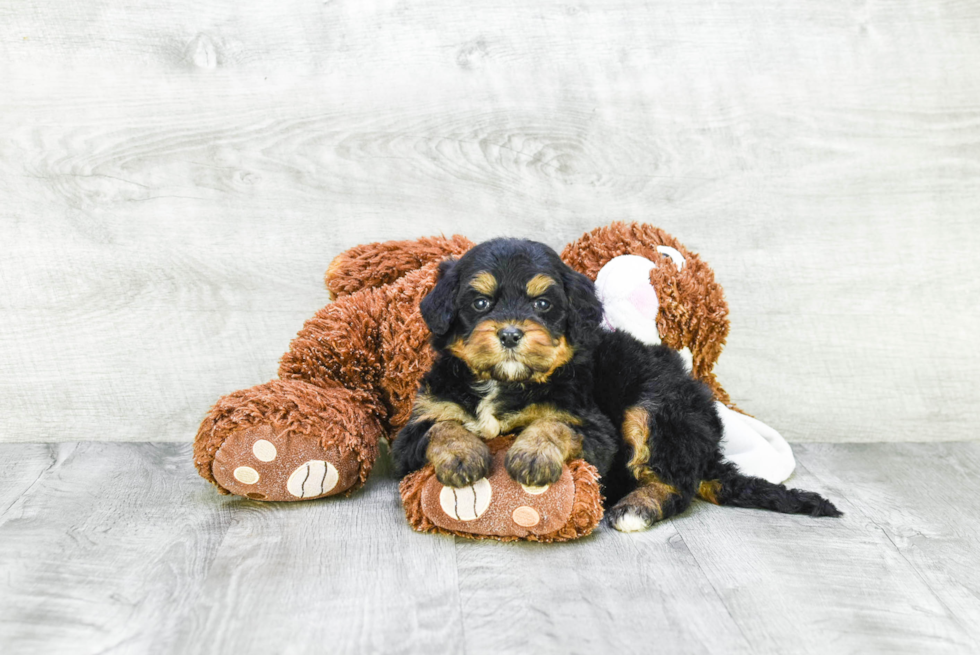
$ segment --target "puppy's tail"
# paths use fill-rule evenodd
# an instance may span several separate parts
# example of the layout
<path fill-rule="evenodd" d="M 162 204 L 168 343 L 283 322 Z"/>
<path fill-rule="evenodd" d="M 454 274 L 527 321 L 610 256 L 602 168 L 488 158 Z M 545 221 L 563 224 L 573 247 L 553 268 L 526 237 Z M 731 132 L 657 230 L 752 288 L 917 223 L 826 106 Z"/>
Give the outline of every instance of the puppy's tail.
<path fill-rule="evenodd" d="M 729 462 L 719 461 L 712 465 L 699 486 L 697 497 L 718 505 L 761 509 L 790 514 L 807 514 L 814 517 L 828 516 L 833 517 L 843 516 L 831 501 L 814 492 L 796 489 L 788 489 L 785 485 L 772 483 L 760 478 L 743 475 Z"/>

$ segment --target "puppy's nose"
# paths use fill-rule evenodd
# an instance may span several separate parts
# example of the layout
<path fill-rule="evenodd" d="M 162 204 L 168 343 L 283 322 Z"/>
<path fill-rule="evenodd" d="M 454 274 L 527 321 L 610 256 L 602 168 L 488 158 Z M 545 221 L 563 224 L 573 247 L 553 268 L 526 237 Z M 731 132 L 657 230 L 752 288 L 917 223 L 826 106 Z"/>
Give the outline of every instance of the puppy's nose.
<path fill-rule="evenodd" d="M 508 326 L 498 331 L 497 335 L 502 345 L 506 348 L 512 348 L 516 347 L 524 336 L 524 332 L 518 328 L 513 326 Z"/>

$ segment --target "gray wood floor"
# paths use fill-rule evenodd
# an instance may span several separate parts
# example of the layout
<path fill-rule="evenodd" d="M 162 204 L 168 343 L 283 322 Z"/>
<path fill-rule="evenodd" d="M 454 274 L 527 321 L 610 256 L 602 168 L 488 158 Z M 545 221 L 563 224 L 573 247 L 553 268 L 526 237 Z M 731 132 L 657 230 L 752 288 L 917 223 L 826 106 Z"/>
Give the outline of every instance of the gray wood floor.
<path fill-rule="evenodd" d="M 294 504 L 266 504 L 219 496 L 192 471 L 189 444 L 88 442 L 0 445 L 0 653 L 640 653 L 873 653 L 976 652 L 980 645 L 980 443 L 812 444 L 796 446 L 800 465 L 793 484 L 825 492 L 847 513 L 842 520 L 819 520 L 698 504 L 684 515 L 643 534 L 622 535 L 604 526 L 587 540 L 561 545 L 503 544 L 415 534 L 403 520 L 394 481 L 383 467 L 355 497 Z"/>

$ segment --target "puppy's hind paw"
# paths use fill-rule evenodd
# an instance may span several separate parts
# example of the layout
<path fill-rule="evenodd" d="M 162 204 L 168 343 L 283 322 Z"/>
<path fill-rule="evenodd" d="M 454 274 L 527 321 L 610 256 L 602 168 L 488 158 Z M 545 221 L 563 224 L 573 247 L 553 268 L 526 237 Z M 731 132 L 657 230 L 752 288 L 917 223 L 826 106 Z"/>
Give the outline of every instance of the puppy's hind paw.
<path fill-rule="evenodd" d="M 657 515 L 644 508 L 634 506 L 627 504 L 619 503 L 609 511 L 607 515 L 610 525 L 619 531 L 625 533 L 645 531 L 652 527 L 658 519 Z"/>

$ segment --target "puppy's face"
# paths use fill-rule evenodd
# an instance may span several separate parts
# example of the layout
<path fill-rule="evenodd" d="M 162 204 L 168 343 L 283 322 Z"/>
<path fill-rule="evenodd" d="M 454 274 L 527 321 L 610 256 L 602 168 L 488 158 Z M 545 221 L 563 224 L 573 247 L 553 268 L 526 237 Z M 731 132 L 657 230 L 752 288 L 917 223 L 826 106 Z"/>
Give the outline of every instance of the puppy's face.
<path fill-rule="evenodd" d="M 553 372 L 570 361 L 576 352 L 589 347 L 601 319 L 601 308 L 588 279 L 567 267 L 553 250 L 541 243 L 511 239 L 498 239 L 476 246 L 456 262 L 444 262 L 439 283 L 421 304 L 422 314 L 433 333 L 435 348 L 450 352 L 464 362 L 478 378 L 505 381 L 546 382 Z"/>

